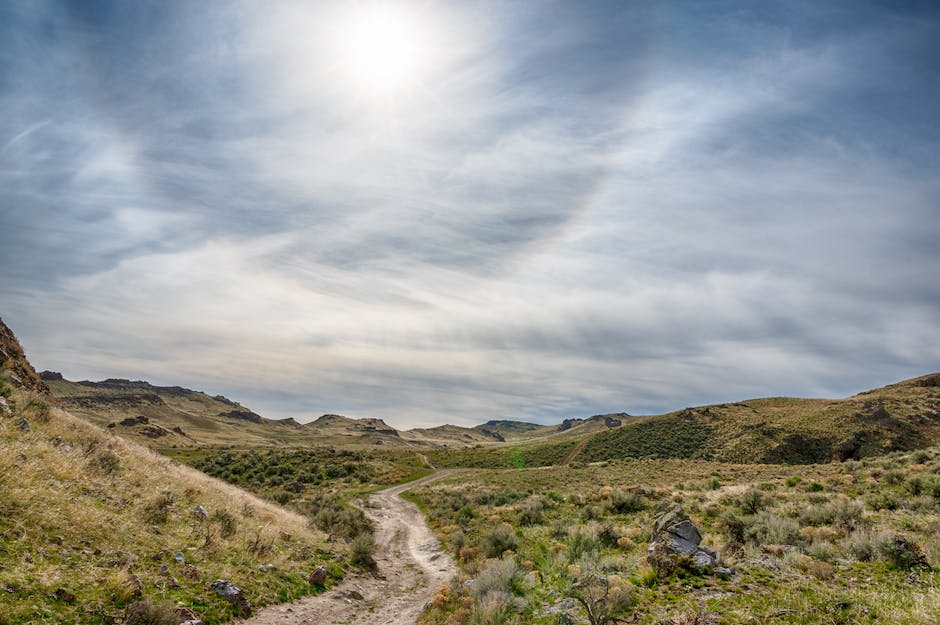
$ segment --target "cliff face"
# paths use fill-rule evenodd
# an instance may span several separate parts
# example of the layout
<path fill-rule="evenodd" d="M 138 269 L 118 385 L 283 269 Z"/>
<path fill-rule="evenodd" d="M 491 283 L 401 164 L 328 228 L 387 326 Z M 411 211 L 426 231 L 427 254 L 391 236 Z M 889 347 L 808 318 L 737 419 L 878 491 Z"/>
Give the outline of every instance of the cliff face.
<path fill-rule="evenodd" d="M 11 329 L 0 318 L 0 368 L 7 372 L 13 384 L 21 388 L 39 393 L 47 396 L 51 396 L 49 388 L 28 361 L 22 347 Z"/>

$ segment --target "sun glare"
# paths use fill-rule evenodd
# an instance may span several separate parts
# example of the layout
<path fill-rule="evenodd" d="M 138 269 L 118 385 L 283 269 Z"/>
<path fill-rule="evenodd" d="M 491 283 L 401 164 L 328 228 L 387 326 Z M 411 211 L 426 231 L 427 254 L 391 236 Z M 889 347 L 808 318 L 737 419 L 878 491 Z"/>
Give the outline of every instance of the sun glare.
<path fill-rule="evenodd" d="M 336 67 L 344 79 L 358 91 L 373 96 L 392 96 L 417 86 L 421 81 L 427 68 L 428 34 L 419 22 L 418 15 L 399 6 L 381 4 L 368 7 L 358 7 L 343 18 L 335 32 Z"/>

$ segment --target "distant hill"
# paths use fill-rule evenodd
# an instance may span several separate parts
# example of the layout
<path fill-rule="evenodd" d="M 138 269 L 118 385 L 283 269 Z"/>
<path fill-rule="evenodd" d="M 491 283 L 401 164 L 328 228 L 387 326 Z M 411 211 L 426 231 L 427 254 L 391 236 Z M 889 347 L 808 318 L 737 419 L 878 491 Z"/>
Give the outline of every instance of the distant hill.
<path fill-rule="evenodd" d="M 561 423 L 553 425 L 540 425 L 522 421 L 502 420 L 492 420 L 473 428 L 480 431 L 500 436 L 504 440 L 508 442 L 528 441 L 552 437 L 556 438 L 573 437 L 619 427 L 628 421 L 637 418 L 625 413 L 612 413 L 591 416 L 587 418 L 572 418 L 564 419 Z"/>
<path fill-rule="evenodd" d="M 332 414 L 324 415 L 307 424 L 301 424 L 291 418 L 279 420 L 268 419 L 232 400 L 177 386 L 157 386 L 144 381 L 110 379 L 97 382 L 67 380 L 58 372 L 45 371 L 35 377 L 68 411 L 122 436 L 159 448 L 231 445 L 245 447 L 326 445 L 364 447 L 379 445 L 396 448 L 446 446 L 453 447 L 500 442 L 499 436 L 474 429 L 451 425 L 399 431 L 377 418 L 354 418 Z"/>

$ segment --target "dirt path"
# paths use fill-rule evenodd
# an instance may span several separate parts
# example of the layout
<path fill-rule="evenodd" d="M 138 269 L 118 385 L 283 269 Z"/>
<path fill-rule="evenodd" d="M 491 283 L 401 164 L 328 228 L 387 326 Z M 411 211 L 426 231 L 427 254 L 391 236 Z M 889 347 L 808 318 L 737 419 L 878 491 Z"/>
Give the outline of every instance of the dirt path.
<path fill-rule="evenodd" d="M 577 443 L 575 447 L 571 451 L 564 459 L 561 464 L 563 466 L 567 466 L 581 453 L 588 443 L 590 439 L 589 438 L 585 438 Z"/>
<path fill-rule="evenodd" d="M 252 618 L 238 622 L 244 625 L 329 625 L 333 624 L 356 625 L 413 625 L 436 589 L 457 572 L 451 557 L 440 550 L 440 545 L 427 526 L 423 516 L 416 506 L 398 496 L 403 492 L 418 485 L 446 477 L 455 471 L 440 470 L 430 476 L 373 494 L 362 509 L 375 525 L 377 575 L 352 573 L 339 585 L 327 592 L 291 603 L 262 608 Z"/>

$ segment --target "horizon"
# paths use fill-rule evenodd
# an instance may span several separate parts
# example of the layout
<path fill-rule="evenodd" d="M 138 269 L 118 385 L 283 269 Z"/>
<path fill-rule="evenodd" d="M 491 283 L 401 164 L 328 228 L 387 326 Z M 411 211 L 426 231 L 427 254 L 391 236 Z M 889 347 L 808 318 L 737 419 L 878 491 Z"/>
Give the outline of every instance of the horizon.
<path fill-rule="evenodd" d="M 0 5 L 0 234 L 0 310 L 38 370 L 60 371 L 69 380 L 138 379 L 228 396 L 266 417 L 310 420 L 328 413 L 383 419 L 401 429 L 506 419 L 543 424 L 613 412 L 650 416 L 693 406 L 770 396 L 842 397 L 940 370 L 940 179 L 940 7 L 920 2 L 749 3 L 745 2 L 577 3 L 368 1 L 270 4 L 247 0 L 219 6 L 174 2 L 68 4 L 51 0 Z"/>

